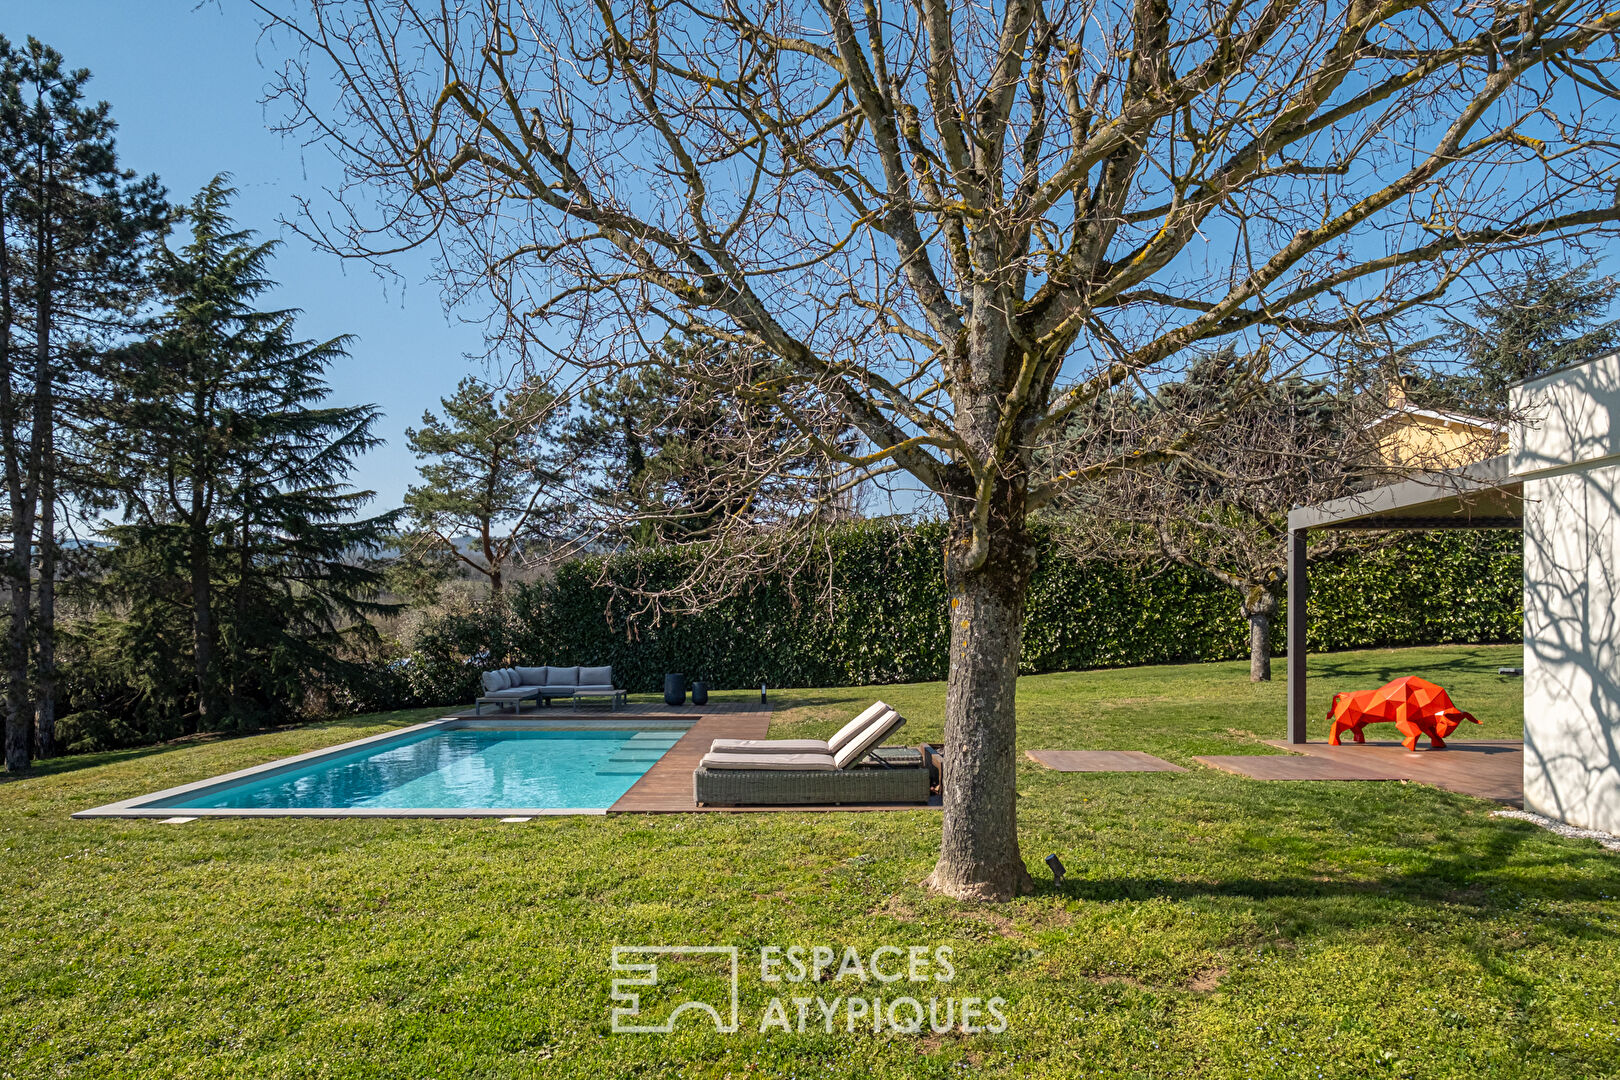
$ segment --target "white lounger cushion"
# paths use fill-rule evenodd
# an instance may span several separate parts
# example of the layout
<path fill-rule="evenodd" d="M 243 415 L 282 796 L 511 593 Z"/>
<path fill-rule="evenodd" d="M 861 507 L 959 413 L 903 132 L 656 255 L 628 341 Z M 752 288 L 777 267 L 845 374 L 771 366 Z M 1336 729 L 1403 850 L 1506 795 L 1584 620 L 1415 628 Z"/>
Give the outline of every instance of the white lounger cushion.
<path fill-rule="evenodd" d="M 836 771 L 834 759 L 826 753 L 739 754 L 710 752 L 700 761 L 700 768 L 722 770 L 811 771 Z"/>
<path fill-rule="evenodd" d="M 890 709 L 879 720 L 872 723 L 863 731 L 834 754 L 834 763 L 839 770 L 847 768 L 860 760 L 873 748 L 904 724 L 904 719 L 895 710 Z"/>
<path fill-rule="evenodd" d="M 800 753 L 830 754 L 827 743 L 820 740 L 809 739 L 756 740 L 736 739 L 719 739 L 711 742 L 710 752 L 730 754 L 755 754 Z"/>
<path fill-rule="evenodd" d="M 828 751 L 835 754 L 859 735 L 871 724 L 891 710 L 891 706 L 879 699 L 855 717 L 828 740 L 826 744 Z"/>
<path fill-rule="evenodd" d="M 877 739 L 883 738 L 905 721 L 894 722 L 898 715 L 887 705 L 880 701 L 864 711 L 826 742 L 810 739 L 751 740 L 739 739 L 719 739 L 711 742 L 710 751 L 728 754 L 835 753 L 867 733 L 870 728 L 882 725 Z"/>

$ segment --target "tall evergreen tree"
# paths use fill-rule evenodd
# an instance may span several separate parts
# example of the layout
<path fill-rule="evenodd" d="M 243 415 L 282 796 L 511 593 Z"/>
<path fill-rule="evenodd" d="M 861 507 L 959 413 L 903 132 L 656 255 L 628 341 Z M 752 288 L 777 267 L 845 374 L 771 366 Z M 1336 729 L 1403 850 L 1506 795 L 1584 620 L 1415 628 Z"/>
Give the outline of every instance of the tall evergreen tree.
<path fill-rule="evenodd" d="M 461 380 L 454 395 L 441 399 L 443 417 L 425 411 L 421 427 L 406 429 L 407 445 L 425 463 L 418 467 L 423 482 L 409 488 L 405 500 L 410 522 L 405 538 L 409 555 L 437 563 L 457 563 L 485 578 L 494 597 L 502 594 L 506 573 L 527 544 L 544 539 L 566 515 L 552 443 L 555 396 L 544 386 L 524 386 L 501 397 L 494 389 L 469 378 Z"/>
<path fill-rule="evenodd" d="M 183 582 L 198 728 L 253 727 L 267 711 L 297 695 L 305 675 L 340 664 L 338 646 L 345 628 L 364 632 L 381 579 L 368 565 L 396 516 L 355 517 L 372 495 L 345 484 L 355 457 L 379 441 L 372 431 L 379 414 L 373 406 L 325 406 L 324 368 L 347 353 L 348 338 L 314 342 L 296 337 L 296 310 L 260 310 L 255 303 L 272 286 L 267 267 L 278 245 L 236 228 L 226 212 L 233 190 L 218 176 L 183 211 L 189 235 L 183 248 L 162 250 L 153 272 L 166 306 L 146 340 L 119 353 L 117 371 L 121 392 L 102 418 L 100 453 L 123 499 L 127 523 L 107 530 L 117 542 L 157 554 L 131 565 L 168 565 Z"/>
<path fill-rule="evenodd" d="M 1442 318 L 1449 342 L 1463 366 L 1461 381 L 1474 407 L 1497 410 L 1506 404 L 1507 388 L 1514 384 L 1600 355 L 1620 345 L 1620 318 L 1610 318 L 1620 287 L 1613 277 L 1596 277 L 1594 263 L 1577 264 L 1542 256 L 1526 264 L 1519 276 L 1497 287 L 1467 307 L 1465 315 Z"/>
<path fill-rule="evenodd" d="M 32 38 L 19 48 L 0 37 L 0 435 L 11 542 L 4 568 L 11 599 L 5 651 L 7 768 L 23 768 L 30 758 L 30 733 L 42 755 L 53 753 L 57 691 L 55 610 L 58 503 L 74 486 L 76 478 L 64 470 L 63 438 L 71 435 L 76 404 L 94 393 L 85 386 L 94 368 L 90 361 L 123 324 L 138 287 L 144 242 L 163 221 L 163 193 L 154 176 L 141 179 L 118 165 L 109 104 L 85 101 L 89 71 L 65 68 L 61 54 Z"/>

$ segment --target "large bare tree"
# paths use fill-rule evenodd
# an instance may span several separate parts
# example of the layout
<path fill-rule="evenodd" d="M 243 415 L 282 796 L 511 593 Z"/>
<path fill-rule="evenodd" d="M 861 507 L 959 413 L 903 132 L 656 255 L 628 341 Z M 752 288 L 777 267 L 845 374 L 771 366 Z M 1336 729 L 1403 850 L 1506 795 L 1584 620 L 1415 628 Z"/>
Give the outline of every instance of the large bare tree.
<path fill-rule="evenodd" d="M 1497 251 L 1598 234 L 1614 227 L 1615 87 L 1610 81 L 1620 14 L 1596 0 L 1437 6 L 1412 0 L 1003 0 L 999 3 L 766 0 L 489 0 L 464 6 L 400 0 L 262 0 L 276 45 L 289 51 L 273 92 L 287 105 L 287 128 L 332 149 L 346 171 L 333 203 L 311 207 L 304 228 L 338 252 L 381 259 L 409 245 L 433 245 L 452 301 L 494 300 L 493 328 L 529 351 L 615 364 L 612 341 L 699 332 L 780 358 L 780 375 L 735 389 L 781 405 L 791 420 L 808 394 L 863 435 L 856 453 L 826 444 L 820 418 L 803 418 L 804 437 L 850 476 L 904 472 L 936 498 L 950 525 L 944 554 L 952 622 L 943 843 L 931 885 L 958 898 L 1006 899 L 1030 884 L 1015 833 L 1014 695 L 1024 601 L 1034 555 L 1027 518 L 1068 488 L 1116 468 L 1194 453 L 1205 428 L 1163 432 L 1104 458 L 1056 452 L 1070 414 L 1131 379 L 1150 384 L 1218 345 L 1261 360 L 1286 342 L 1290 356 L 1435 301 Z"/>

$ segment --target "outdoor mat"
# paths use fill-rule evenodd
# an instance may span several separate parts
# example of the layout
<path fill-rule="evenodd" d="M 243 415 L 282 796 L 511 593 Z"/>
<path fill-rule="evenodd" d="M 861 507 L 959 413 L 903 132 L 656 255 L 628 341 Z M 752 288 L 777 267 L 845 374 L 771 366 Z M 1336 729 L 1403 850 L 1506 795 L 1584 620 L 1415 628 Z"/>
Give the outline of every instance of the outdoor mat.
<path fill-rule="evenodd" d="M 1047 768 L 1062 772 L 1187 772 L 1185 768 L 1146 753 L 1137 751 L 1082 751 L 1060 750 L 1027 750 L 1026 756 Z"/>
<path fill-rule="evenodd" d="M 1194 757 L 1195 761 L 1220 770 L 1262 780 L 1332 780 L 1381 781 L 1405 779 L 1401 771 L 1377 764 L 1333 760 L 1323 757 L 1288 755 L 1227 755 Z"/>

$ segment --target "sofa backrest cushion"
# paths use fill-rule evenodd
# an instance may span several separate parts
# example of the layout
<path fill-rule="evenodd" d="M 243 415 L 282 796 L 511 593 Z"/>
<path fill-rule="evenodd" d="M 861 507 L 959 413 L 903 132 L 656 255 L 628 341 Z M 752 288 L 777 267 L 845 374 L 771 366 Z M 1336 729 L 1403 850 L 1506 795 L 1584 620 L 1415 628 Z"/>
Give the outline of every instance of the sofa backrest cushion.
<path fill-rule="evenodd" d="M 835 754 L 860 734 L 877 718 L 889 711 L 891 707 L 882 700 L 878 700 L 855 717 L 827 741 L 828 750 Z"/>
<path fill-rule="evenodd" d="M 603 666 L 601 667 L 580 667 L 578 677 L 580 686 L 613 686 L 613 675 L 611 666 Z"/>
<path fill-rule="evenodd" d="M 516 667 L 520 686 L 546 686 L 547 667 Z"/>
<path fill-rule="evenodd" d="M 547 679 L 545 685 L 550 686 L 579 686 L 579 669 L 575 667 L 547 667 Z"/>
<path fill-rule="evenodd" d="M 849 767 L 857 762 L 884 739 L 904 724 L 904 719 L 891 708 L 877 720 L 871 722 L 863 732 L 834 754 L 834 762 L 836 767 L 841 770 Z"/>
<path fill-rule="evenodd" d="M 499 671 L 486 671 L 481 674 L 481 682 L 485 693 L 494 693 L 504 688 L 504 678 Z"/>

